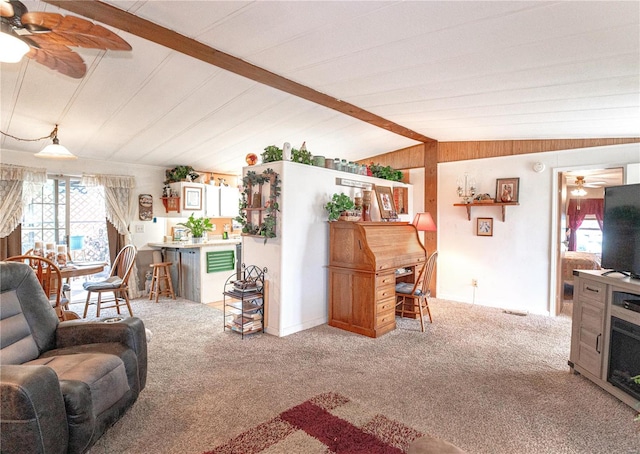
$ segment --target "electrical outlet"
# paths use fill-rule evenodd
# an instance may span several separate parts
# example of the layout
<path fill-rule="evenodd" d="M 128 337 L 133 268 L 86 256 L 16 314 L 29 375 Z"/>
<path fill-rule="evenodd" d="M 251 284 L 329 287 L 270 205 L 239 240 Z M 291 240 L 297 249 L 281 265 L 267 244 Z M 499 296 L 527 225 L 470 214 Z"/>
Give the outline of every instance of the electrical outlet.
<path fill-rule="evenodd" d="M 474 287 L 478 287 L 478 280 L 476 279 L 472 279 L 471 281 L 471 285 Z"/>
<path fill-rule="evenodd" d="M 137 224 L 135 228 L 135 233 L 144 233 L 145 230 L 144 225 L 140 224 Z"/>

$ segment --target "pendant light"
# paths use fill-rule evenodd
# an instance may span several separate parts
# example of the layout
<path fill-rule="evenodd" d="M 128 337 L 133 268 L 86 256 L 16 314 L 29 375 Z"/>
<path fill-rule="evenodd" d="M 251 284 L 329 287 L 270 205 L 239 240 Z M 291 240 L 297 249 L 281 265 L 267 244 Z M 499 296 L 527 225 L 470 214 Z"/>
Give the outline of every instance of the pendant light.
<path fill-rule="evenodd" d="M 61 159 L 76 159 L 78 158 L 74 155 L 67 149 L 63 146 L 59 144 L 59 140 L 57 136 L 58 128 L 57 124 L 54 129 L 51 133 L 49 137 L 52 138 L 53 143 L 48 145 L 42 150 L 33 156 L 40 158 Z"/>

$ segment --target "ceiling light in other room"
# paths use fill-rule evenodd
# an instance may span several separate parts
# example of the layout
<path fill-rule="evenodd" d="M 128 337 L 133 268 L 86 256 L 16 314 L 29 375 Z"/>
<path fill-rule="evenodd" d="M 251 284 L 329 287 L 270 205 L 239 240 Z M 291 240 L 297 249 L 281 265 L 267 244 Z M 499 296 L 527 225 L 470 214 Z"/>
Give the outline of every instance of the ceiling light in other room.
<path fill-rule="evenodd" d="M 585 181 L 584 180 L 584 176 L 577 176 L 575 183 L 576 183 L 577 187 L 577 188 L 571 191 L 571 195 L 578 197 L 582 197 L 586 195 L 587 195 L 587 191 L 585 190 L 583 186 Z"/>
<path fill-rule="evenodd" d="M 60 159 L 76 159 L 78 158 L 63 146 L 59 144 L 59 140 L 57 136 L 58 128 L 57 124 L 49 137 L 52 138 L 53 143 L 48 145 L 42 150 L 33 156 L 41 158 Z"/>
<path fill-rule="evenodd" d="M 15 36 L 10 25 L 3 22 L 1 23 L 0 42 L 0 62 L 7 63 L 18 63 L 30 49 L 27 43 Z"/>

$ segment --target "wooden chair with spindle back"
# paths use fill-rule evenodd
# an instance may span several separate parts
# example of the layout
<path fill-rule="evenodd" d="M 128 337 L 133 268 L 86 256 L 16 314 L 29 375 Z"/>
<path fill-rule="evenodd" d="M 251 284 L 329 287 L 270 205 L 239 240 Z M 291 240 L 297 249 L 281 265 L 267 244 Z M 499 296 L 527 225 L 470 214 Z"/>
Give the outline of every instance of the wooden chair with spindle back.
<path fill-rule="evenodd" d="M 60 269 L 55 263 L 48 259 L 43 257 L 31 255 L 21 255 L 7 258 L 6 261 L 11 261 L 27 263 L 34 271 L 38 280 L 41 284 L 45 293 L 49 299 L 60 320 L 62 321 L 66 320 L 65 309 L 68 309 L 68 299 L 64 298 L 62 294 L 62 288 L 63 284 Z"/>

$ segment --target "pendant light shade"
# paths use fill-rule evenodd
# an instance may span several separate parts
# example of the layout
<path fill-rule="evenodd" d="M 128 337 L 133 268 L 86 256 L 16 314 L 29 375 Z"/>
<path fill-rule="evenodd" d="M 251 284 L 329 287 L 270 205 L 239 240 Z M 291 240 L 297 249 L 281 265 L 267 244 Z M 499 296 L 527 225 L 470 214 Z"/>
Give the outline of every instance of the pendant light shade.
<path fill-rule="evenodd" d="M 15 36 L 10 26 L 2 21 L 1 25 L 0 36 L 0 62 L 7 63 L 18 63 L 30 49 L 27 43 Z"/>
<path fill-rule="evenodd" d="M 59 140 L 57 136 L 58 127 L 57 124 L 50 136 L 52 139 L 53 143 L 48 145 L 42 150 L 33 156 L 41 158 L 60 159 L 76 159 L 78 158 L 63 146 L 59 144 Z"/>

